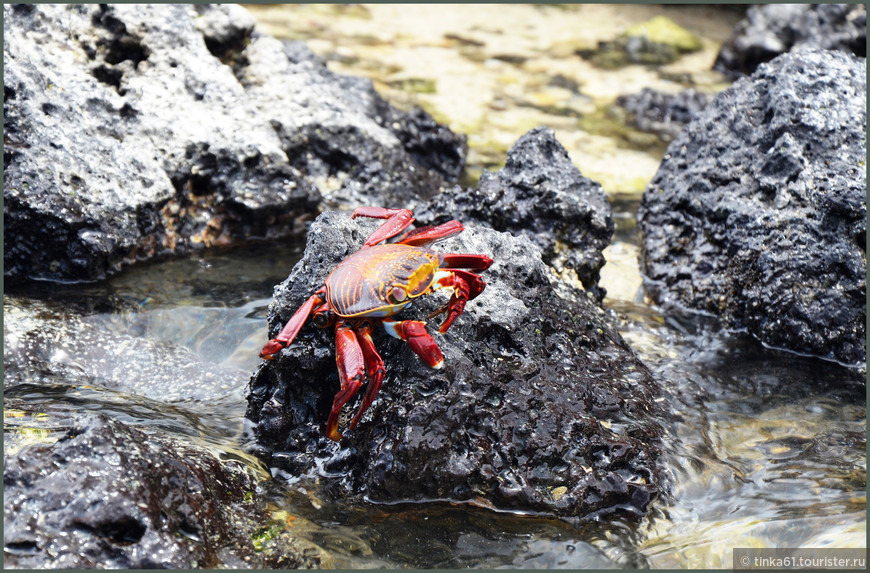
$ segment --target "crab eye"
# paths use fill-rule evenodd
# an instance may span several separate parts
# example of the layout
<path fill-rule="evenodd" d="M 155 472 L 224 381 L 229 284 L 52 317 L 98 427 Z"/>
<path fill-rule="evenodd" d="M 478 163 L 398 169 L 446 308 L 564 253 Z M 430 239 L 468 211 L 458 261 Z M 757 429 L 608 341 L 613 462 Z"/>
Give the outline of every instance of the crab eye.
<path fill-rule="evenodd" d="M 312 321 L 317 327 L 322 328 L 329 326 L 332 321 L 332 313 L 326 311 L 318 312 L 313 314 L 311 318 Z"/>
<path fill-rule="evenodd" d="M 400 303 L 407 298 L 407 294 L 405 290 L 401 287 L 397 286 L 392 286 L 387 294 L 388 301 L 393 304 Z"/>

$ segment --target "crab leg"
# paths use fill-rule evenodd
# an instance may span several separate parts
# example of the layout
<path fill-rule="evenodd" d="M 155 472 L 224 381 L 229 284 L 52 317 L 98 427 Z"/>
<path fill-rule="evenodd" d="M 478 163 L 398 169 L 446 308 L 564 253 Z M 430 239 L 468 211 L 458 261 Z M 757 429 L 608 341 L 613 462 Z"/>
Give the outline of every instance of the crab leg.
<path fill-rule="evenodd" d="M 452 235 L 460 232 L 464 230 L 462 223 L 456 220 L 452 220 L 437 226 L 424 226 L 411 231 L 406 232 L 397 242 L 403 244 L 415 246 L 425 245 L 432 242 Z"/>
<path fill-rule="evenodd" d="M 386 332 L 394 337 L 407 342 L 413 351 L 432 368 L 440 368 L 443 364 L 443 356 L 440 349 L 425 328 L 425 322 L 412 320 L 398 321 L 390 319 L 383 319 L 382 324 Z"/>
<path fill-rule="evenodd" d="M 493 259 L 485 255 L 473 254 L 445 253 L 441 255 L 441 267 L 452 269 L 470 269 L 479 271 L 483 271 L 487 269 L 492 265 Z"/>
<path fill-rule="evenodd" d="M 349 428 L 354 429 L 366 411 L 373 402 L 382 384 L 385 374 L 385 366 L 375 347 L 371 337 L 372 331 L 371 323 L 364 322 L 355 328 L 355 330 L 365 361 L 366 371 L 369 381 L 362 402 L 352 420 Z"/>
<path fill-rule="evenodd" d="M 442 313 L 447 313 L 447 317 L 438 329 L 441 334 L 445 333 L 456 319 L 464 310 L 467 301 L 475 298 L 484 290 L 486 285 L 481 277 L 471 272 L 455 269 L 443 269 L 436 274 L 434 282 L 435 288 L 453 288 L 454 292 L 449 301 L 445 306 L 430 314 L 427 318 L 431 318 Z"/>
<path fill-rule="evenodd" d="M 414 220 L 412 211 L 404 209 L 390 209 L 378 207 L 360 207 L 355 210 L 351 216 L 352 220 L 359 216 L 387 220 L 384 224 L 373 232 L 366 240 L 363 246 L 367 247 L 375 245 L 396 235 L 409 226 Z"/>
<path fill-rule="evenodd" d="M 260 357 L 266 359 L 273 359 L 275 354 L 290 344 L 294 340 L 298 333 L 313 311 L 318 307 L 324 304 L 325 287 L 317 291 L 299 308 L 285 325 L 277 336 L 266 343 L 260 353 Z"/>
<path fill-rule="evenodd" d="M 339 418 L 342 408 L 358 391 L 363 384 L 365 373 L 365 357 L 356 335 L 351 327 L 347 322 L 341 321 L 336 325 L 336 361 L 341 387 L 335 396 L 326 427 L 327 436 L 334 441 L 338 441 L 343 437 L 338 429 Z"/>

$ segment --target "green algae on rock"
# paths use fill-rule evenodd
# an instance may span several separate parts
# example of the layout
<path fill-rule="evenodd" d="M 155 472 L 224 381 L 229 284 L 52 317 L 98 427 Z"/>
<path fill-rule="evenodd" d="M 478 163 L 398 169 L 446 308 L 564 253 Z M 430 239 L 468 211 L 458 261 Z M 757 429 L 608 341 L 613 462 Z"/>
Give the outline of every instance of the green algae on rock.
<path fill-rule="evenodd" d="M 593 62 L 596 66 L 606 69 L 614 69 L 633 64 L 662 65 L 673 63 L 683 54 L 699 51 L 703 46 L 700 39 L 664 16 L 656 16 L 652 20 L 631 26 L 622 34 L 612 41 L 600 42 L 596 50 L 580 50 L 579 54 Z"/>

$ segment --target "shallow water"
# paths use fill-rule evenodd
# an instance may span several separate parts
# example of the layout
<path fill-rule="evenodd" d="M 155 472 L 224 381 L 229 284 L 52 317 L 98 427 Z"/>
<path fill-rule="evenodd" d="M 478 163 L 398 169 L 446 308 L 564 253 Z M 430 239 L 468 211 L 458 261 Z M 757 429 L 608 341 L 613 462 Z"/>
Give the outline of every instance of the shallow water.
<path fill-rule="evenodd" d="M 845 370 L 820 361 L 763 348 L 751 338 L 718 331 L 714 323 L 694 317 L 665 317 L 638 301 L 608 298 L 605 303 L 620 317 L 623 335 L 663 382 L 665 398 L 680 416 L 669 425 L 667 464 L 673 472 L 674 490 L 640 525 L 624 523 L 574 525 L 545 517 L 500 513 L 459 504 L 430 503 L 361 507 L 331 506 L 297 485 L 265 481 L 261 494 L 269 498 L 276 524 L 328 551 L 335 567 L 562 567 L 729 567 L 732 547 L 810 546 L 856 547 L 865 545 L 866 421 L 864 391 Z M 7 315 L 36 301 L 48 308 L 94 305 L 96 299 L 112 309 L 78 316 L 138 343 L 124 348 L 115 358 L 122 363 L 148 362 L 161 344 L 188 349 L 196 359 L 232 373 L 220 386 L 195 389 L 189 396 L 149 397 L 138 386 L 118 387 L 110 378 L 100 379 L 80 355 L 79 378 L 65 371 L 51 375 L 6 367 L 6 397 L 33 403 L 50 412 L 81 410 L 99 411 L 134 425 L 216 444 L 229 455 L 260 466 L 238 448 L 245 410 L 244 389 L 266 335 L 265 314 L 273 285 L 282 280 L 300 254 L 300 243 L 283 246 L 256 244 L 245 248 L 134 268 L 100 286 L 61 286 L 25 294 L 7 293 Z M 51 428 L 34 435 L 39 421 L 6 410 L 7 453 L 34 439 L 52 440 Z M 630 228 L 618 231 L 615 246 L 637 239 Z M 636 201 L 614 202 L 626 217 L 636 206 Z M 30 319 L 47 320 L 46 311 Z"/>
<path fill-rule="evenodd" d="M 662 382 L 663 395 L 677 415 L 668 425 L 666 463 L 673 473 L 673 495 L 654 504 L 653 513 L 640 523 L 572 524 L 548 517 L 501 513 L 460 504 L 430 503 L 353 507 L 328 504 L 298 485 L 266 479 L 259 494 L 268 499 L 274 519 L 263 530 L 281 529 L 326 549 L 334 567 L 623 568 L 730 567 L 733 547 L 863 547 L 866 543 L 866 392 L 850 372 L 831 363 L 764 348 L 749 336 L 721 331 L 711 319 L 689 315 L 663 315 L 644 301 L 637 261 L 639 239 L 634 223 L 638 192 L 657 166 L 659 151 L 643 151 L 577 128 L 576 116 L 552 111 L 572 107 L 589 114 L 621 91 L 632 93 L 649 84 L 665 90 L 680 87 L 641 67 L 604 74 L 574 56 L 554 54 L 569 41 L 608 39 L 626 24 L 645 20 L 664 10 L 659 7 L 509 7 L 494 13 L 478 6 L 446 11 L 448 23 L 420 28 L 420 20 L 394 6 L 375 7 L 289 7 L 256 9 L 255 15 L 277 27 L 279 10 L 295 25 L 286 35 L 306 38 L 341 71 L 370 71 L 382 91 L 398 100 L 429 102 L 456 129 L 470 133 L 472 174 L 503 160 L 503 151 L 530 127 L 551 121 L 583 173 L 603 183 L 612 200 L 618 227 L 601 280 L 608 292 L 605 304 L 618 318 L 623 336 Z M 80 345 L 49 340 L 53 355 L 35 358 L 26 366 L 6 361 L 5 398 L 38 405 L 45 411 L 99 411 L 135 425 L 217 445 L 229 455 L 266 470 L 239 448 L 245 409 L 245 388 L 266 335 L 266 311 L 274 285 L 283 280 L 301 254 L 302 242 L 256 243 L 227 252 L 214 252 L 132 268 L 101 285 L 44 285 L 4 294 L 4 349 L 14 348 L 20 325 L 61 325 L 113 341 L 111 357 L 88 352 L 87 339 Z M 704 38 L 705 52 L 673 65 L 670 74 L 687 73 L 715 85 L 703 72 L 722 37 L 737 18 L 726 11 L 711 19 L 706 8 L 681 10 L 665 9 L 665 13 Z M 7 455 L 28 442 L 57 439 L 40 418 L 7 408 L 5 422 Z M 440 88 L 422 98 L 399 87 L 426 83 L 406 63 L 415 56 L 434 62 Z M 580 93 L 562 92 L 540 80 L 554 71 L 566 77 L 584 77 Z M 177 361 L 191 364 L 191 379 L 172 385 Z M 477 70 L 484 88 L 459 76 L 464 69 Z M 579 13 L 585 28 L 571 36 Z M 456 111 L 450 106 L 455 99 L 467 99 Z M 469 96 L 456 98 L 455 83 Z M 39 366 L 50 359 L 55 366 L 51 371 Z M 552 30 L 541 45 L 541 29 Z"/>
<path fill-rule="evenodd" d="M 372 78 L 376 89 L 398 107 L 420 106 L 454 131 L 467 134 L 469 180 L 479 176 L 483 168 L 498 168 L 503 162 L 505 153 L 523 133 L 539 125 L 550 126 L 583 174 L 601 183 L 608 192 L 640 193 L 657 169 L 664 147 L 648 135 L 626 129 L 611 117 L 609 107 L 618 95 L 637 93 L 647 86 L 671 94 L 691 85 L 700 91 L 714 92 L 728 85 L 723 77 L 710 71 L 719 47 L 741 16 L 740 11 L 709 6 L 672 6 L 597 4 L 528 5 L 436 4 L 314 5 L 249 6 L 262 30 L 282 39 L 302 40 L 337 72 Z M 596 47 L 600 41 L 611 41 L 628 27 L 662 15 L 698 36 L 703 48 L 657 68 L 638 65 L 602 71 L 574 52 Z"/>

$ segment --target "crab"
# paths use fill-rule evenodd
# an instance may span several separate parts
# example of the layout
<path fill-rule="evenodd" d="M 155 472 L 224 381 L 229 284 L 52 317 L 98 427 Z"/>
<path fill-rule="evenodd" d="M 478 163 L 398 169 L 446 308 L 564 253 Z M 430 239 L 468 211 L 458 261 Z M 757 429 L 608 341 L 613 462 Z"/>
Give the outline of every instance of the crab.
<path fill-rule="evenodd" d="M 467 303 L 482 293 L 486 285 L 483 279 L 472 271 L 484 271 L 494 262 L 489 256 L 478 254 L 439 253 L 425 246 L 464 230 L 460 221 L 452 220 L 437 226 L 425 226 L 406 232 L 395 242 L 383 243 L 405 230 L 414 220 L 411 210 L 374 207 L 359 207 L 350 218 L 365 217 L 387 220 L 367 238 L 359 250 L 338 264 L 321 285 L 294 314 L 276 337 L 267 342 L 260 353 L 261 358 L 270 359 L 292 342 L 309 319 L 320 328 L 335 327 L 336 343 L 336 360 L 340 383 L 326 425 L 327 436 L 334 441 L 340 441 L 339 420 L 342 407 L 357 394 L 367 378 L 368 384 L 360 405 L 348 426 L 353 430 L 376 397 L 385 376 L 385 366 L 372 341 L 373 328 L 378 324 L 391 336 L 407 342 L 411 349 L 430 367 L 438 369 L 445 362 L 441 351 L 421 320 L 397 320 L 390 318 L 420 297 L 439 289 L 452 289 L 452 295 L 446 304 L 428 316 L 447 315 L 437 330 L 443 335 L 463 312 Z"/>

